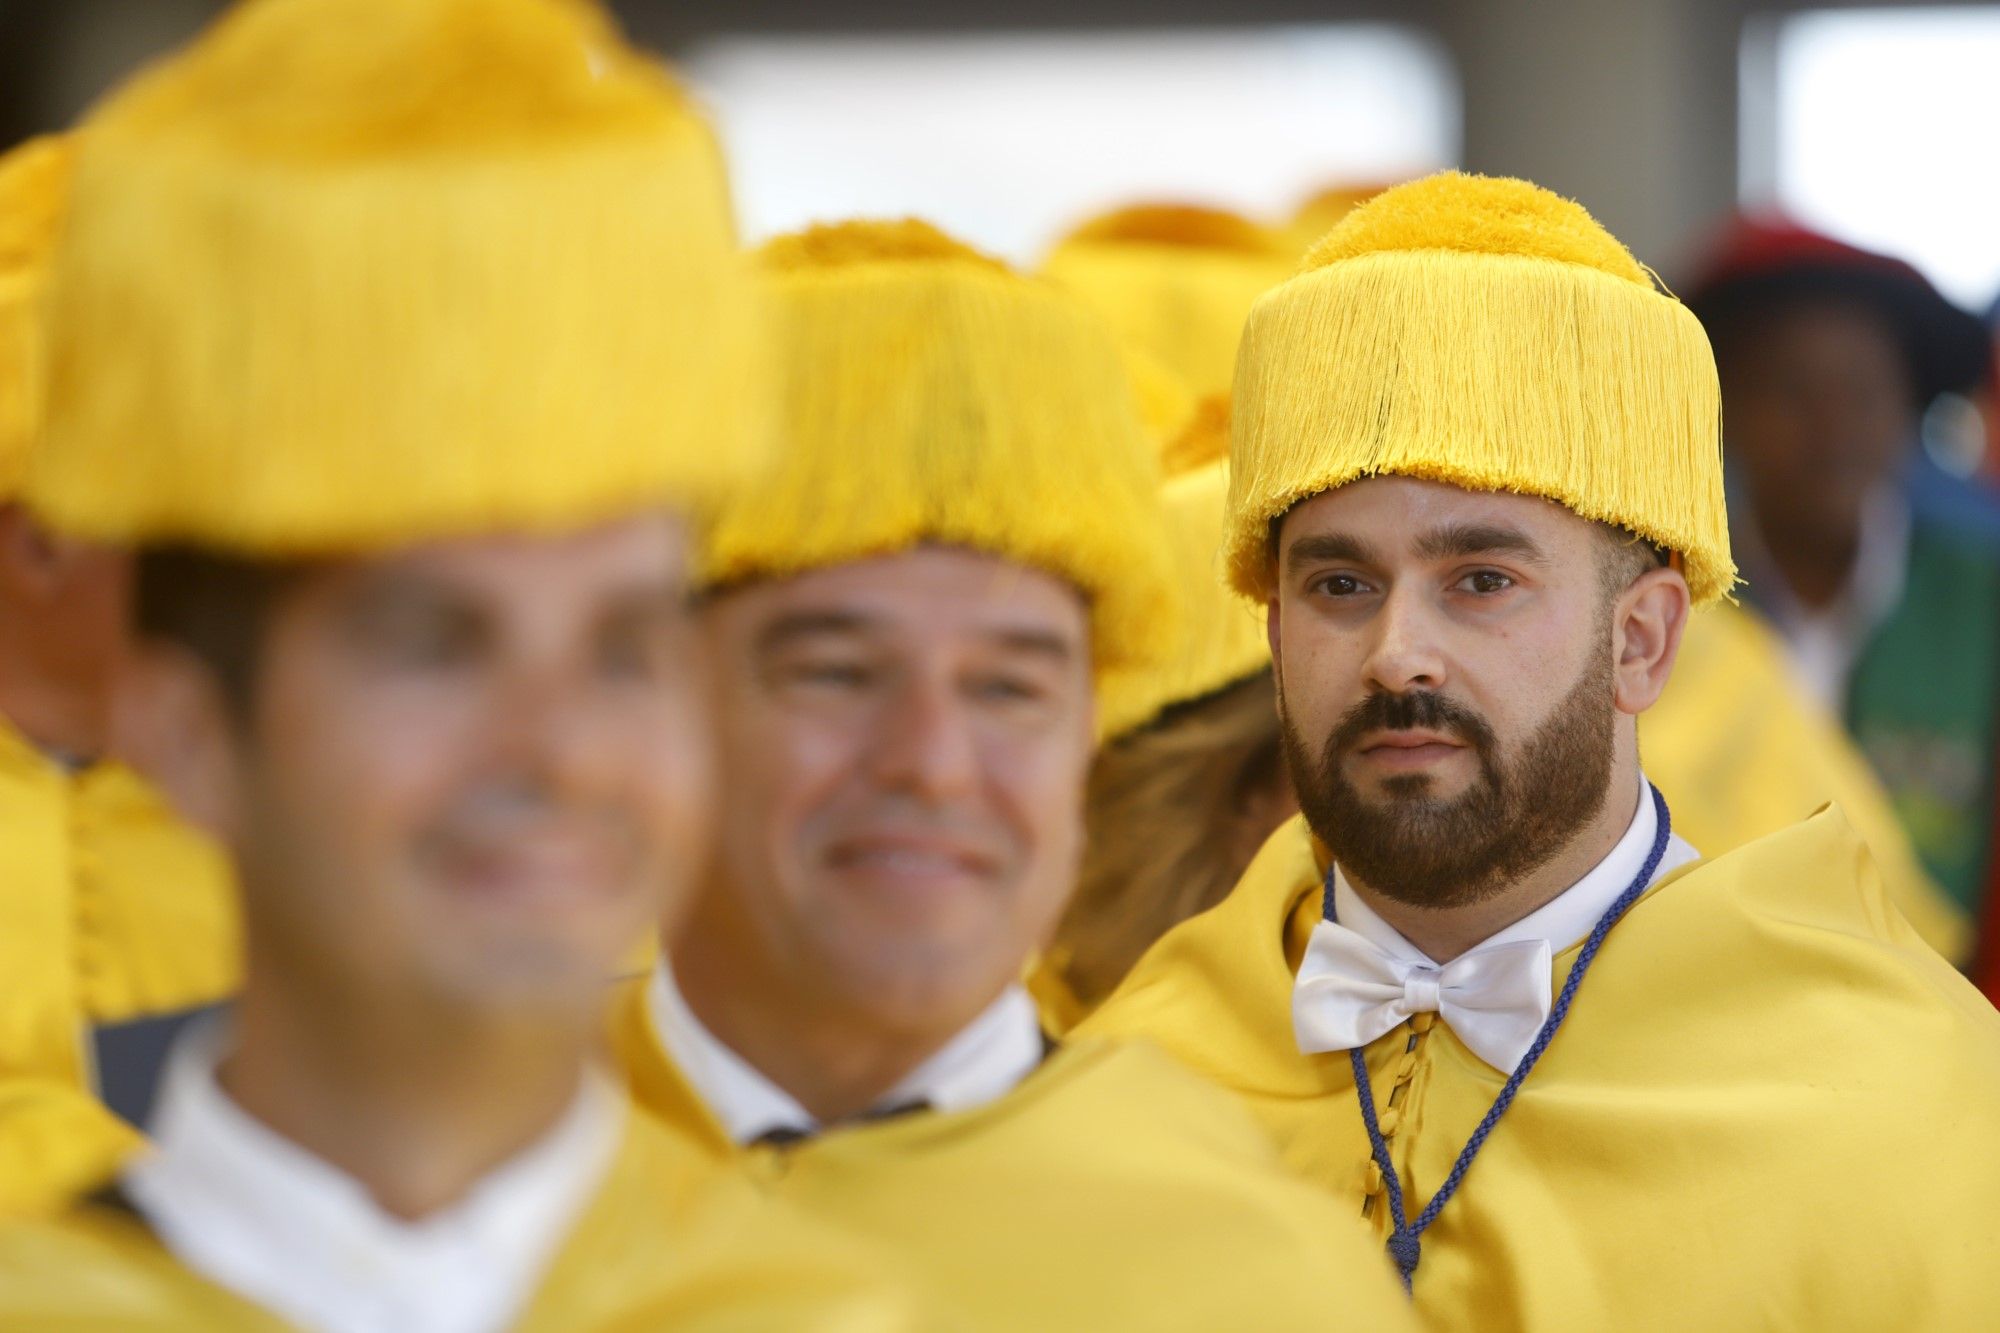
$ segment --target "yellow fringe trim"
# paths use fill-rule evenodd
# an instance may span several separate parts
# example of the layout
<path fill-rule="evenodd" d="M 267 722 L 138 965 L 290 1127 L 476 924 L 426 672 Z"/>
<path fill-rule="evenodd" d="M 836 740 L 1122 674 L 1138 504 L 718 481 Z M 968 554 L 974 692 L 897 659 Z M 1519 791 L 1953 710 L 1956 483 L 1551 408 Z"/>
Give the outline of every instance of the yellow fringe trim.
<path fill-rule="evenodd" d="M 93 114 L 80 137 L 72 225 L 51 275 L 48 424 L 28 480 L 29 499 L 59 526 L 112 541 L 185 541 L 267 555 L 349 552 L 462 532 L 561 529 L 660 503 L 703 504 L 736 479 L 767 436 L 756 409 L 754 300 L 735 243 L 720 155 L 709 131 L 662 68 L 625 47 L 601 10 L 580 0 L 257 0 L 233 10 L 186 51 L 142 75 Z"/>
<path fill-rule="evenodd" d="M 772 247 L 787 259 L 764 272 L 775 345 L 781 455 L 719 513 L 707 546 L 705 578 L 714 585 L 792 574 L 937 542 L 983 551 L 1064 577 L 1091 599 L 1096 662 L 1101 672 L 1150 663 L 1172 647 L 1174 610 L 1159 509 L 1157 459 L 1141 425 L 1118 348 L 1087 313 L 1061 294 L 985 259 L 946 253 L 897 222 L 869 240 L 851 223 L 845 240 L 817 266 L 792 262 L 816 247 L 783 240 Z M 886 253 L 908 240 L 918 252 L 900 261 Z"/>
<path fill-rule="evenodd" d="M 1307 259 L 1308 268 L 1258 304 L 1246 330 L 1235 396 L 1226 562 L 1232 585 L 1259 602 L 1269 595 L 1269 524 L 1301 499 L 1363 477 L 1392 474 L 1549 497 L 1586 518 L 1617 524 L 1680 554 L 1697 604 L 1724 597 L 1735 581 L 1722 490 L 1719 393 L 1708 339 L 1690 311 L 1654 289 L 1644 269 L 1579 208 L 1531 186 L 1448 175 L 1387 192 L 1349 217 Z M 1398 199 L 1413 201 L 1412 216 L 1397 214 Z M 1474 238 L 1499 253 L 1471 253 Z"/>
<path fill-rule="evenodd" d="M 1168 479 L 1162 490 L 1181 628 L 1173 655 L 1151 670 L 1125 672 L 1108 681 L 1101 692 L 1104 733 L 1111 738 L 1146 726 L 1170 706 L 1202 698 L 1268 667 L 1270 660 L 1263 608 L 1234 595 L 1223 577 L 1220 555 L 1230 466 L 1225 453 Z"/>

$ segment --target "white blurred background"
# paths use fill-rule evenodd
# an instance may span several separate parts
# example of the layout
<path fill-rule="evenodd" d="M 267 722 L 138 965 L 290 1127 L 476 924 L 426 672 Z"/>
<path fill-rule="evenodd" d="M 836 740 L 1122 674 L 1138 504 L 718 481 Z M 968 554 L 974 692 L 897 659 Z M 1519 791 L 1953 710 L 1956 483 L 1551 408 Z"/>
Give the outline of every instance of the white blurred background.
<path fill-rule="evenodd" d="M 1669 276 L 1738 200 L 1782 204 L 1823 229 L 1910 257 L 1959 302 L 1982 310 L 2000 289 L 2000 6 L 1801 5 L 1752 0 L 982 0 L 613 0 L 636 37 L 675 56 L 717 110 L 732 154 L 746 227 L 754 235 L 837 214 L 920 212 L 1009 257 L 1029 261 L 1079 215 L 1149 195 L 1281 215 L 1306 192 L 1335 180 L 1382 181 L 1448 164 L 1530 177 L 1583 200 L 1642 256 Z M 136 62 L 184 37 L 222 6 L 220 0 L 0 0 L 0 141 L 61 125 Z"/>

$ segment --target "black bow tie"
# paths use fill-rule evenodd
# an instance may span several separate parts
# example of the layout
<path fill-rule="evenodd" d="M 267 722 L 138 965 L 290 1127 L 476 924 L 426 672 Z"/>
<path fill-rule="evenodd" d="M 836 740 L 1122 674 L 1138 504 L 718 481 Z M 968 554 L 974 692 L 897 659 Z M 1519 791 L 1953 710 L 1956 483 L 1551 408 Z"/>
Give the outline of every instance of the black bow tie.
<path fill-rule="evenodd" d="M 850 1127 L 884 1122 L 935 1110 L 927 1099 L 917 1099 L 874 1109 L 832 1123 L 817 1130 L 804 1129 L 794 1126 L 779 1126 L 767 1131 L 751 1140 L 751 1146 L 781 1149 L 791 1147 L 824 1133 Z"/>

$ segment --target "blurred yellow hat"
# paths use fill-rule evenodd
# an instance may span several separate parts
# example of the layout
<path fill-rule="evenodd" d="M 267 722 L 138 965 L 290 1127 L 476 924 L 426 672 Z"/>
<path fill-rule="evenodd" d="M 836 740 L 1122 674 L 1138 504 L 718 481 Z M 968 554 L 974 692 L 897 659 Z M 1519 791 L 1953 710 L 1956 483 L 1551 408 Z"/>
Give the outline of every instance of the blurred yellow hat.
<path fill-rule="evenodd" d="M 1163 453 L 1186 429 L 1202 400 L 1178 378 L 1141 350 L 1127 345 L 1120 349 L 1142 422 L 1148 436 Z"/>
<path fill-rule="evenodd" d="M 1107 683 L 1103 705 L 1105 734 L 1111 738 L 1143 727 L 1174 706 L 1202 699 L 1265 669 L 1270 661 L 1263 609 L 1235 596 L 1222 576 L 1220 558 L 1229 474 L 1229 410 L 1227 397 L 1216 395 L 1202 400 L 1179 434 L 1166 445 L 1161 462 L 1167 475 L 1161 493 L 1167 521 L 1167 540 L 1179 603 L 1181 631 L 1175 652 L 1154 669 L 1128 672 Z"/>
<path fill-rule="evenodd" d="M 1072 291 L 1102 316 L 1121 340 L 1153 358 L 1197 394 L 1229 392 L 1242 324 L 1256 298 L 1291 274 L 1296 256 L 1279 234 L 1237 214 L 1218 209 L 1183 205 L 1147 204 L 1119 209 L 1088 221 L 1060 241 L 1044 262 L 1042 275 Z"/>
<path fill-rule="evenodd" d="M 68 190 L 71 150 L 66 140 L 52 136 L 33 139 L 0 156 L 0 503 L 15 497 L 39 423 L 42 344 L 39 299 L 50 256 L 58 234 Z"/>
<path fill-rule="evenodd" d="M 1317 190 L 1302 201 L 1283 229 L 1289 243 L 1296 253 L 1302 254 L 1320 240 L 1352 211 L 1389 187 L 1386 183 L 1338 182 Z"/>
<path fill-rule="evenodd" d="M 977 549 L 1061 576 L 1085 593 L 1092 605 L 1095 661 L 1100 673 L 1154 662 L 1173 643 L 1173 610 L 1157 494 L 1158 469 L 1115 341 L 1080 304 L 917 221 L 837 223 L 778 238 L 758 253 L 778 379 L 779 451 L 771 466 L 723 507 L 710 534 L 705 575 L 712 585 L 793 574 L 935 543 Z"/>
<path fill-rule="evenodd" d="M 56 527 L 123 543 L 180 541 L 267 556 L 362 550 L 462 532 L 567 528 L 663 502 L 696 503 L 726 486 L 763 435 L 750 411 L 756 337 L 717 148 L 702 118 L 663 68 L 627 47 L 604 12 L 586 0 L 247 0 L 180 53 L 141 74 L 89 116 L 79 137 L 71 225 L 50 277 L 48 415 L 26 494 Z"/>
<path fill-rule="evenodd" d="M 1722 488 L 1719 390 L 1710 345 L 1697 319 L 1580 206 L 1524 181 L 1445 173 L 1390 189 L 1353 212 L 1307 255 L 1300 273 L 1259 301 L 1246 326 L 1235 396 L 1226 557 L 1230 581 L 1248 597 L 1268 596 L 1270 523 L 1303 498 L 1379 473 L 1419 477 L 1478 490 L 1506 490 L 1546 497 L 1584 517 L 1620 526 L 1679 555 L 1696 604 L 1722 597 L 1734 582 Z"/>

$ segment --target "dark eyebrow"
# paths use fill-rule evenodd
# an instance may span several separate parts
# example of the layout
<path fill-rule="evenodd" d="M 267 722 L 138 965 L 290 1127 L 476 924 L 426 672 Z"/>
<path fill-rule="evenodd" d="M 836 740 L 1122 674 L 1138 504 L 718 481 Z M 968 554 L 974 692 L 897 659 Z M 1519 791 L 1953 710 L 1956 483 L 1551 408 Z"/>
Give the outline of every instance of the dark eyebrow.
<path fill-rule="evenodd" d="M 783 648 L 797 640 L 824 635 L 862 636 L 873 627 L 869 618 L 852 612 L 822 611 L 799 611 L 782 615 L 762 628 L 755 637 L 755 650 L 761 653 L 769 653 Z"/>
<path fill-rule="evenodd" d="M 1288 546 L 1285 553 L 1287 568 L 1296 568 L 1302 565 L 1322 562 L 1341 561 L 1364 565 L 1375 565 L 1379 563 L 1379 557 L 1372 547 L 1359 539 L 1344 533 L 1303 535 Z"/>
<path fill-rule="evenodd" d="M 1427 532 L 1418 538 L 1414 550 L 1421 559 L 1432 560 L 1502 553 L 1512 554 L 1530 563 L 1544 564 L 1547 558 L 1541 547 L 1525 533 L 1510 527 L 1488 524 L 1451 524 Z"/>
<path fill-rule="evenodd" d="M 997 646 L 1007 651 L 1047 658 L 1059 664 L 1066 664 L 1075 660 L 1077 656 L 1076 646 L 1067 637 L 1051 632 L 1021 629 L 1006 629 L 995 632 L 989 636 Z"/>

